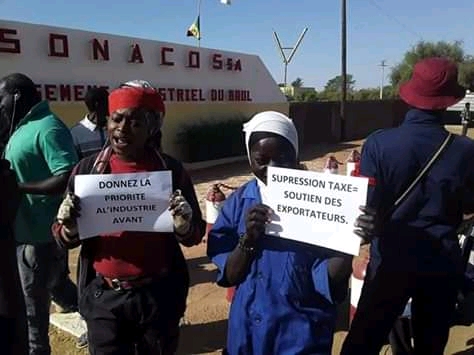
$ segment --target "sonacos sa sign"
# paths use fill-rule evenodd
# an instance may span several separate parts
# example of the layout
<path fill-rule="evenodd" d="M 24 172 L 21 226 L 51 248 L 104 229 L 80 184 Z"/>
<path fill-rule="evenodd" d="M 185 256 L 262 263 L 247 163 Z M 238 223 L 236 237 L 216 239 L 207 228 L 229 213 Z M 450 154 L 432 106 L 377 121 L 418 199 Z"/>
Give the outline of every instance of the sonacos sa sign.
<path fill-rule="evenodd" d="M 287 102 L 273 78 L 258 56 L 149 40 L 133 38 L 18 22 L 0 21 L 0 72 L 1 76 L 14 72 L 22 72 L 32 77 L 38 85 L 38 89 L 43 98 L 51 101 L 67 102 L 82 101 L 88 88 L 94 86 L 113 88 L 123 82 L 134 79 L 143 79 L 152 82 L 159 90 L 165 101 L 201 103 L 214 102 L 280 103 Z"/>

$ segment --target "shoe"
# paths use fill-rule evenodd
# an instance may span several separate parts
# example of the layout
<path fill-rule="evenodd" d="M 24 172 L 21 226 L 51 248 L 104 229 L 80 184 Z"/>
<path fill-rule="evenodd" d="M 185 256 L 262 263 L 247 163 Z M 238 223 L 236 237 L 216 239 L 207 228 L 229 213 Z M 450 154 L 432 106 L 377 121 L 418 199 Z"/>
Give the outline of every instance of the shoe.
<path fill-rule="evenodd" d="M 82 349 L 87 347 L 88 345 L 88 341 L 87 332 L 85 332 L 77 339 L 76 346 L 77 349 Z"/>

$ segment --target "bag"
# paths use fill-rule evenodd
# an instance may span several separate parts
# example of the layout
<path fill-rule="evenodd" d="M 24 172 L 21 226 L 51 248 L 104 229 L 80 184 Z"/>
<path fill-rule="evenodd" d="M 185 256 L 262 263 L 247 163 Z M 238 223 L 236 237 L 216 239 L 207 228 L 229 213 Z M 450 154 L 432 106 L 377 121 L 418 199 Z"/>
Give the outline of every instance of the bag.
<path fill-rule="evenodd" d="M 383 221 L 388 219 L 396 210 L 400 205 L 408 196 L 413 190 L 420 181 L 424 178 L 435 163 L 454 138 L 454 135 L 449 132 L 447 136 L 440 146 L 433 155 L 427 162 L 408 186 L 404 192 L 397 198 L 392 206 L 384 215 Z"/>

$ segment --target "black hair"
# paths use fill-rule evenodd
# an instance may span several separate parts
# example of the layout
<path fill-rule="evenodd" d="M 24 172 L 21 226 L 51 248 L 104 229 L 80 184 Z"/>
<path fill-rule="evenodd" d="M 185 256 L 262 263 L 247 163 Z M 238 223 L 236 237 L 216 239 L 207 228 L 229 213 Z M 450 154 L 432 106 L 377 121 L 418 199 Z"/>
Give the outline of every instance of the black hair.
<path fill-rule="evenodd" d="M 87 92 L 84 99 L 86 107 L 87 107 L 90 112 L 95 111 L 97 102 L 106 102 L 108 98 L 109 93 L 108 93 L 107 89 L 106 89 L 102 87 L 91 87 Z"/>
<path fill-rule="evenodd" d="M 5 84 L 5 90 L 10 94 L 19 93 L 25 102 L 29 102 L 32 106 L 40 101 L 40 96 L 37 90 L 35 83 L 29 77 L 24 74 L 20 73 L 12 73 L 0 79 L 0 83 L 1 82 Z"/>

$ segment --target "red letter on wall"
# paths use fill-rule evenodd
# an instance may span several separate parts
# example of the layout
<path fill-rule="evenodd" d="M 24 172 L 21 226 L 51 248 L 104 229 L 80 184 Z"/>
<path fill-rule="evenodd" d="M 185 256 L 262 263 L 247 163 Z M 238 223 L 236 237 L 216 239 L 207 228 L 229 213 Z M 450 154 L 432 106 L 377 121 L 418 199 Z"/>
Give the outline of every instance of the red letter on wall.
<path fill-rule="evenodd" d="M 168 61 L 166 57 L 166 53 L 170 52 L 174 52 L 174 49 L 170 47 L 162 47 L 161 50 L 161 65 L 172 66 L 174 66 L 174 62 L 170 61 Z"/>
<path fill-rule="evenodd" d="M 133 46 L 132 44 L 132 50 L 130 58 L 128 62 L 131 63 L 144 63 L 143 56 L 142 56 L 140 48 L 138 44 L 134 44 Z"/>
<path fill-rule="evenodd" d="M 200 68 L 200 53 L 196 51 L 189 51 L 188 56 L 188 67 L 191 68 Z"/>
<path fill-rule="evenodd" d="M 242 71 L 242 69 L 241 60 L 239 59 L 238 58 L 234 65 L 234 71 L 240 71 L 238 72 Z"/>
<path fill-rule="evenodd" d="M 109 45 L 108 40 L 104 40 L 102 45 L 98 39 L 94 38 L 92 41 L 92 45 L 93 57 L 94 60 L 100 60 L 109 61 L 110 57 L 109 50 Z"/>
<path fill-rule="evenodd" d="M 218 70 L 222 69 L 223 68 L 223 64 L 222 55 L 220 54 L 214 54 L 212 57 L 212 64 L 213 62 L 212 68 Z"/>
<path fill-rule="evenodd" d="M 17 35 L 17 30 L 13 29 L 0 28 L 0 53 L 12 53 L 17 54 L 21 53 L 20 39 L 9 38 L 8 39 L 9 35 Z"/>
<path fill-rule="evenodd" d="M 68 39 L 67 35 L 58 34 L 54 34 L 52 33 L 50 34 L 49 35 L 49 56 L 56 57 L 60 57 L 65 58 L 69 57 Z M 59 42 L 61 43 L 61 49 L 57 49 L 56 45 L 58 41 Z"/>

